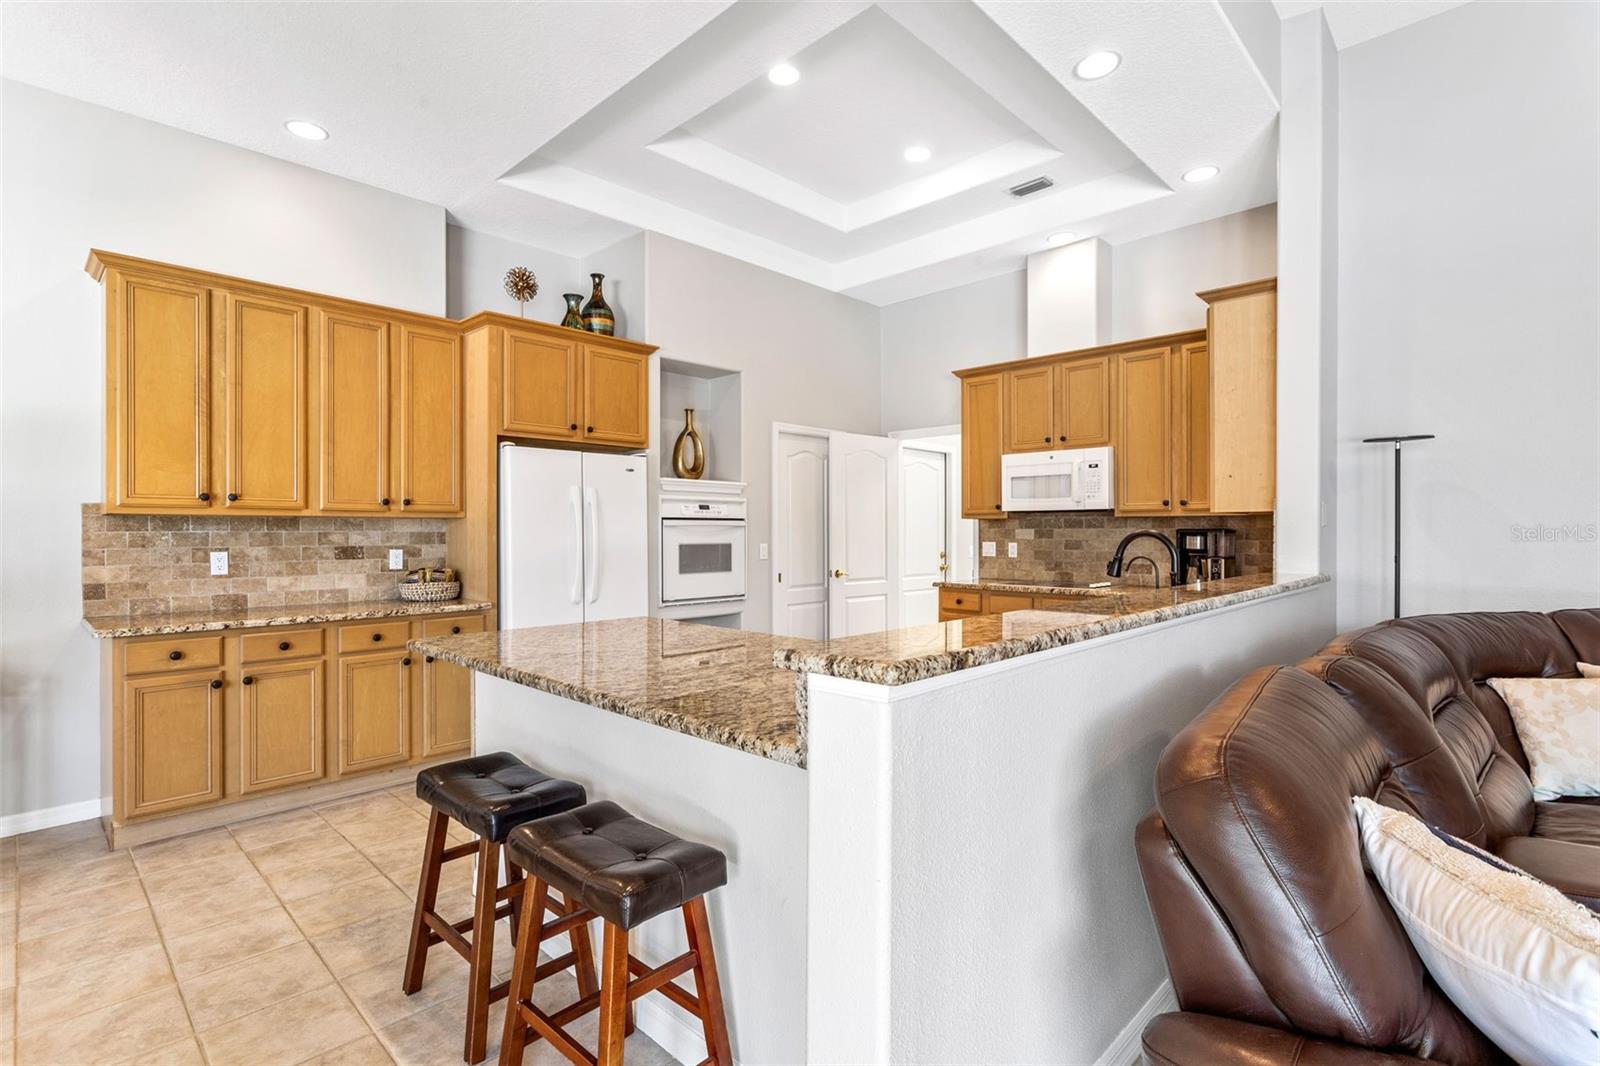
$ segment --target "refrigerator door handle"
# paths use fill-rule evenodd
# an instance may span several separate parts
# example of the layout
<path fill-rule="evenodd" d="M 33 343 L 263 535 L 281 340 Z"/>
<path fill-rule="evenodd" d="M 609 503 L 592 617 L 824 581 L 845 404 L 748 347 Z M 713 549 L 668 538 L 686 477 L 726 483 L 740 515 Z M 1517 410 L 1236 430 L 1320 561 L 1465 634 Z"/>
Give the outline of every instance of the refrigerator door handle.
<path fill-rule="evenodd" d="M 573 543 L 574 551 L 570 599 L 573 604 L 582 603 L 581 596 L 583 567 L 583 528 L 579 486 L 573 484 L 569 489 L 569 500 L 573 523 Z"/>
<path fill-rule="evenodd" d="M 585 549 L 587 592 L 587 601 L 591 603 L 596 602 L 600 567 L 600 554 L 598 536 L 598 497 L 595 488 L 585 487 L 584 492 L 589 537 Z"/>

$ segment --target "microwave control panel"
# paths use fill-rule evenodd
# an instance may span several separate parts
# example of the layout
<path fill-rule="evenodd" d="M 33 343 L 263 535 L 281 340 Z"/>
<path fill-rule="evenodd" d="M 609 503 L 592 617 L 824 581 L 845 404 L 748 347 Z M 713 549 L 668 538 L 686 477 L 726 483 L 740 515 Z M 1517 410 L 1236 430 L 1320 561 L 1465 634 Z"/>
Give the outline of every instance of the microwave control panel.
<path fill-rule="evenodd" d="M 1090 460 L 1082 462 L 1083 474 L 1083 491 L 1081 495 L 1091 499 L 1103 496 L 1106 490 L 1105 481 L 1104 464 L 1099 461 Z"/>

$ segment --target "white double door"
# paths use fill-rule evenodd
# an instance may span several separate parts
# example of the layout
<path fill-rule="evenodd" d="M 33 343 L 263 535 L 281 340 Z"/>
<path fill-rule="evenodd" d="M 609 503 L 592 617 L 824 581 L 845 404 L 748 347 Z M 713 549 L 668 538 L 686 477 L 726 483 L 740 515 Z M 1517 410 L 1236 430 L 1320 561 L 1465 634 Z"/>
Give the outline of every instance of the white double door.
<path fill-rule="evenodd" d="M 933 586 L 945 564 L 947 515 L 947 456 L 937 451 L 918 449 L 889 438 L 837 432 L 779 433 L 775 466 L 775 633 L 816 639 L 836 638 L 937 621 L 937 594 Z"/>

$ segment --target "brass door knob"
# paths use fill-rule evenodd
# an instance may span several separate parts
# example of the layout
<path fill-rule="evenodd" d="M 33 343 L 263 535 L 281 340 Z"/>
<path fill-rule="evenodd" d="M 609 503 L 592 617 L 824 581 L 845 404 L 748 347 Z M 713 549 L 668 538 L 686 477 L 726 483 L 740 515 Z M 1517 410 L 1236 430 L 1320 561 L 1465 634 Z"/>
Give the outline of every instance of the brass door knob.
<path fill-rule="evenodd" d="M 843 578 L 847 576 L 846 572 L 844 570 L 835 568 L 832 572 L 832 576 L 836 578 Z"/>
<path fill-rule="evenodd" d="M 938 569 L 941 573 L 946 572 L 948 568 L 947 564 L 942 563 L 938 565 Z"/>

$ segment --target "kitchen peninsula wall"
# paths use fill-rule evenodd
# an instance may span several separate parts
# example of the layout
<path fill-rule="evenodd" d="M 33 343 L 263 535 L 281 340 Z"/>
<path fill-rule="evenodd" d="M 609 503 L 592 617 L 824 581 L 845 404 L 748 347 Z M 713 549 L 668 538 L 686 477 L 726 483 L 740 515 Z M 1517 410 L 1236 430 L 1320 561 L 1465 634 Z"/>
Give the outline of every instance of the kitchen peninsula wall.
<path fill-rule="evenodd" d="M 1175 540 L 1178 528 L 1230 528 L 1236 532 L 1236 550 L 1242 576 L 1273 573 L 1273 518 L 1271 514 L 1165 517 L 1118 517 L 1101 513 L 1041 512 L 1013 514 L 1004 519 L 979 521 L 979 540 L 996 542 L 996 558 L 979 558 L 979 578 L 1037 584 L 1085 585 L 1106 580 L 1105 568 L 1122 537 L 1136 529 L 1154 529 Z M 1131 561 L 1135 556 L 1146 555 L 1156 562 L 1165 576 L 1170 564 L 1164 549 L 1152 539 L 1130 544 L 1123 581 L 1150 586 L 1153 572 L 1149 566 Z M 1007 557 L 1007 542 L 1015 541 L 1019 557 Z"/>
<path fill-rule="evenodd" d="M 405 569 L 445 565 L 445 519 L 186 515 L 105 515 L 97 502 L 82 505 L 82 584 L 84 617 L 135 616 L 189 611 L 236 610 L 310 604 L 333 604 L 397 598 L 396 584 L 405 572 L 387 570 L 387 552 L 396 548 L 404 552 Z M 209 576 L 209 552 L 223 550 L 229 552 L 229 575 Z"/>

